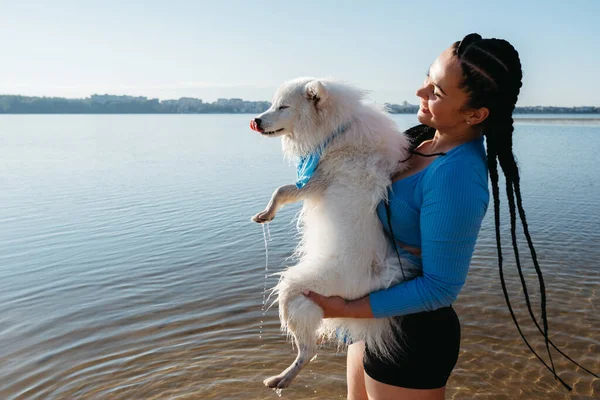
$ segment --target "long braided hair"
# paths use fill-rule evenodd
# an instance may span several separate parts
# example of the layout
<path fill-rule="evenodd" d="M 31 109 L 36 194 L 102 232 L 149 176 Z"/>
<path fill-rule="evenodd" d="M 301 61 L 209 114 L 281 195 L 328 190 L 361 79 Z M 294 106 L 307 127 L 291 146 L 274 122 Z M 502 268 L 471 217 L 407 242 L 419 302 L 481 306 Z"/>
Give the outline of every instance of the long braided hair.
<path fill-rule="evenodd" d="M 481 124 L 487 147 L 487 162 L 493 193 L 496 240 L 500 280 L 505 299 L 513 321 L 520 335 L 527 346 L 543 364 L 569 391 L 573 389 L 556 374 L 550 347 L 587 372 L 597 377 L 594 373 L 580 365 L 562 351 L 549 339 L 546 300 L 545 284 L 532 241 L 522 203 L 519 171 L 512 149 L 512 136 L 514 129 L 512 116 L 522 84 L 522 72 L 519 54 L 509 42 L 499 39 L 483 39 L 480 35 L 472 33 L 453 45 L 454 53 L 461 65 L 463 77 L 461 87 L 468 95 L 467 107 L 471 109 L 486 107 L 489 111 L 489 116 Z M 504 174 L 510 217 L 512 246 L 514 251 L 516 264 L 529 316 L 538 330 L 544 337 L 549 364 L 538 354 L 529 343 L 521 329 L 515 315 L 507 289 L 504 275 L 500 225 L 500 199 L 498 162 Z M 516 226 L 517 212 L 523 228 L 538 279 L 541 302 L 541 327 L 532 309 L 527 285 L 523 273 L 517 245 Z M 414 137 L 413 149 L 423 140 L 432 138 L 435 133 L 435 128 L 420 125 L 407 131 L 408 135 Z"/>

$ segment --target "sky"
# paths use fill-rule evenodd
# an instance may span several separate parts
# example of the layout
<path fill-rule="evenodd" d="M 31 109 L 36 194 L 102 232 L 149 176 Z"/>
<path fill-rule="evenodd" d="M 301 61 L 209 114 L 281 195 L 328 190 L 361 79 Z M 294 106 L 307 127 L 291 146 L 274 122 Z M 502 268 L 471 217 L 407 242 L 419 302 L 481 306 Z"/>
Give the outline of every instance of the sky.
<path fill-rule="evenodd" d="M 444 49 L 470 32 L 508 40 L 519 51 L 524 73 L 523 86 L 518 106 L 600 106 L 600 0 L 547 1 L 384 1 L 280 0 L 276 1 L 130 0 L 77 1 L 63 0 L 29 1 L 0 0 L 0 94 L 20 94 L 34 96 L 86 97 L 94 93 L 137 95 L 163 99 L 198 97 L 206 101 L 234 97 L 250 100 L 270 100 L 275 89 L 284 81 L 300 76 L 335 77 L 370 91 L 374 102 L 418 103 L 415 92 L 422 83 L 429 66 Z"/>

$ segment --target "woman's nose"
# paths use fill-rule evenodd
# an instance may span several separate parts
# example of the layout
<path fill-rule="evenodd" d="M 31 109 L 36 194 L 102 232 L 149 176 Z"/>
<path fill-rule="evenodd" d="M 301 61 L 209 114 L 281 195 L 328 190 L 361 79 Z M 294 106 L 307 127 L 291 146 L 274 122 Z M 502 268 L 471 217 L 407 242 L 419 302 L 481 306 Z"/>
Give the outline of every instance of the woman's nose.
<path fill-rule="evenodd" d="M 427 87 L 424 86 L 422 87 L 416 91 L 416 95 L 421 98 L 426 99 L 428 98 L 427 91 Z"/>

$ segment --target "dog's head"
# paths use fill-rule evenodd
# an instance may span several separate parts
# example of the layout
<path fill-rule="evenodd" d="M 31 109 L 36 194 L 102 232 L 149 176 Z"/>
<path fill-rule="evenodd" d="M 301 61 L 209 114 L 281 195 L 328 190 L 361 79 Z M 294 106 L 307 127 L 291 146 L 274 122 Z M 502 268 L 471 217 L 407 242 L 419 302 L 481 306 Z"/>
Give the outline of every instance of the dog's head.
<path fill-rule="evenodd" d="M 295 126 L 302 125 L 302 121 L 313 120 L 317 117 L 318 109 L 323 106 L 327 99 L 328 92 L 324 84 L 319 80 L 308 78 L 300 78 L 284 83 L 276 92 L 271 106 L 268 110 L 251 120 L 251 128 L 256 131 L 266 136 L 275 137 L 285 135 L 293 135 Z"/>
<path fill-rule="evenodd" d="M 293 147 L 292 152 L 301 153 L 312 150 L 341 125 L 351 119 L 364 94 L 365 93 L 346 85 L 329 79 L 299 78 L 285 83 L 276 91 L 271 107 L 268 110 L 252 119 L 250 123 L 251 128 L 265 136 L 272 137 L 284 136 L 284 142 L 288 142 Z"/>

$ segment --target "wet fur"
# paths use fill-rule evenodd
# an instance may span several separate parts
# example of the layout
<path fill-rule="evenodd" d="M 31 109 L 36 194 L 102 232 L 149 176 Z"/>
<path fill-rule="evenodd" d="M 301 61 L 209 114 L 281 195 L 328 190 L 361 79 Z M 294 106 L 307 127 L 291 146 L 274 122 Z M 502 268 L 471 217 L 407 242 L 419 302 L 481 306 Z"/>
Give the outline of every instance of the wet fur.
<path fill-rule="evenodd" d="M 277 297 L 282 330 L 292 337 L 298 350 L 298 356 L 292 365 L 280 374 L 264 381 L 268 387 L 285 388 L 316 353 L 318 338 L 335 339 L 347 334 L 355 341 L 364 340 L 369 348 L 384 358 L 396 350 L 397 343 L 392 337 L 395 320 L 386 318 L 368 319 L 323 319 L 322 309 L 304 296 L 303 291 L 308 290 L 327 296 L 340 296 L 346 299 L 358 299 L 378 289 L 386 288 L 400 281 L 402 274 L 397 263 L 387 261 L 394 258 L 375 210 L 377 205 L 386 197 L 392 174 L 404 168 L 398 162 L 407 158 L 409 141 L 398 129 L 394 121 L 382 109 L 362 103 L 364 92 L 342 83 L 326 79 L 300 78 L 286 83 L 276 92 L 272 107 L 259 116 L 266 131 L 275 132 L 269 136 L 281 136 L 284 155 L 290 158 L 306 155 L 315 149 L 340 127 L 349 124 L 347 130 L 333 139 L 325 149 L 315 174 L 306 186 L 299 190 L 293 185 L 282 186 L 275 191 L 265 210 L 252 218 L 257 222 L 269 222 L 283 205 L 302 200 L 304 204 L 299 216 L 300 242 L 294 253 L 298 263 L 280 273 L 280 281 L 273 290 Z"/>

